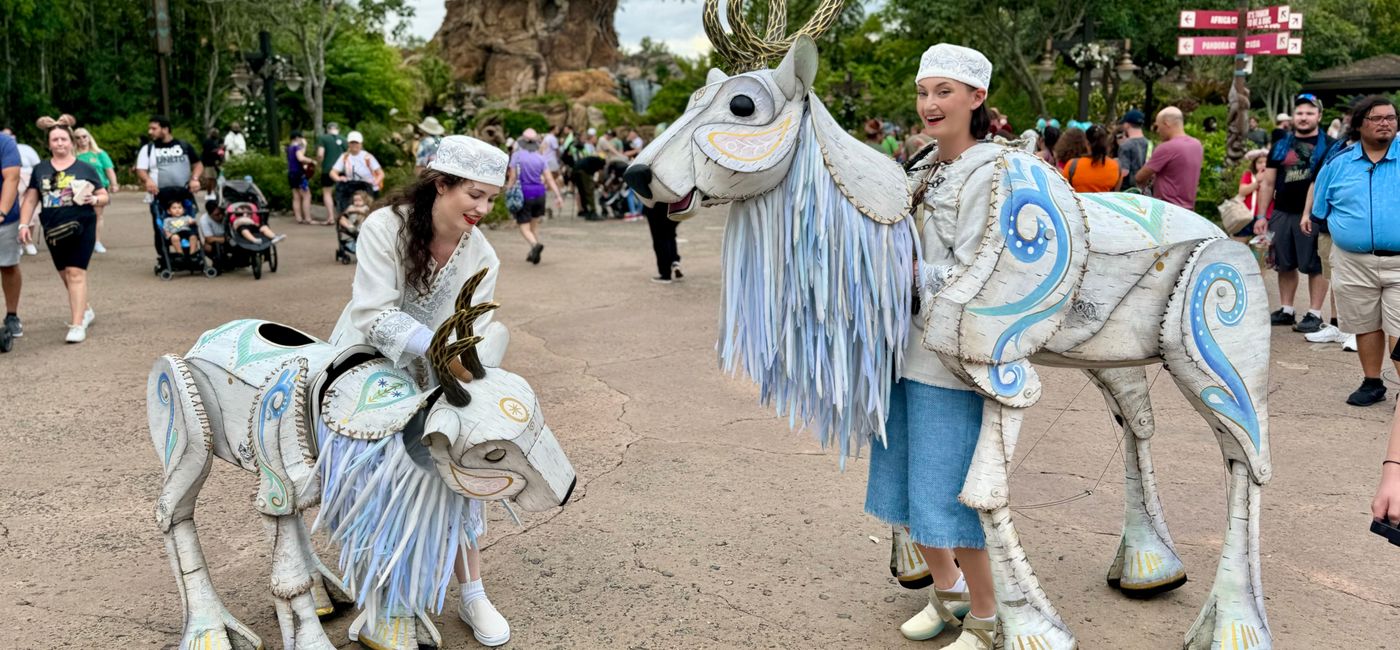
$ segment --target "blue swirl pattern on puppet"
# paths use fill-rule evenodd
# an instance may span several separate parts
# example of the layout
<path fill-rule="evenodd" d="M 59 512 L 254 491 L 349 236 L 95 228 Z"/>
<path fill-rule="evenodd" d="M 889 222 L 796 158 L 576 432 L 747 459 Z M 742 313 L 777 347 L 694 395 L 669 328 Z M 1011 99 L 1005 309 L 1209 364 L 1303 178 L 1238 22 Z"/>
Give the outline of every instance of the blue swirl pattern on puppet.
<path fill-rule="evenodd" d="M 1242 321 L 1248 302 L 1247 293 L 1238 270 L 1227 263 L 1215 262 L 1205 266 L 1191 291 L 1190 312 L 1190 329 L 1192 338 L 1202 358 L 1215 375 L 1223 380 L 1228 390 L 1219 386 L 1211 386 L 1201 390 L 1200 397 L 1208 407 L 1234 422 L 1246 431 L 1257 450 L 1260 443 L 1258 416 L 1247 389 L 1237 370 L 1226 357 L 1212 335 L 1206 315 L 1205 302 L 1211 287 L 1221 283 L 1229 285 L 1234 293 L 1234 301 L 1227 310 L 1217 304 L 1215 314 L 1222 327 L 1235 327 Z M 1219 295 L 1223 298 L 1223 286 Z"/>
<path fill-rule="evenodd" d="M 1071 238 L 1065 216 L 1051 196 L 1049 181 L 1042 166 L 1029 164 L 1024 160 L 1014 157 L 1003 181 L 1010 183 L 1012 190 L 1008 199 L 1002 206 L 998 222 L 1007 239 L 1007 250 L 1022 264 L 1031 264 L 1040 261 L 1053 244 L 1055 252 L 1053 265 L 1044 279 L 1024 297 L 1009 304 L 992 307 L 973 307 L 968 311 L 985 316 L 1007 316 L 1025 313 L 999 335 L 993 353 L 998 362 L 989 367 L 990 385 L 1000 395 L 1012 395 L 1021 389 L 1028 374 L 1024 359 L 1009 363 L 1000 363 L 1006 351 L 1029 328 L 1063 308 L 1067 302 L 1070 292 L 1048 307 L 1029 313 L 1060 287 L 1068 273 L 1072 255 Z M 1035 215 L 1035 234 L 1030 237 L 1023 237 L 1018 226 L 1022 211 L 1031 206 L 1039 208 L 1045 215 Z"/>

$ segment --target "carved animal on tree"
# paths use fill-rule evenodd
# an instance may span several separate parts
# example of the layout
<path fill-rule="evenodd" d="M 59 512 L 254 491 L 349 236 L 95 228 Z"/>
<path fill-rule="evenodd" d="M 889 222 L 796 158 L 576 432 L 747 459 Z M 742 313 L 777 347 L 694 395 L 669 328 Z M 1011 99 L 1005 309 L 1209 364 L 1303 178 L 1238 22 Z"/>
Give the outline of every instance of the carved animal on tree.
<path fill-rule="evenodd" d="M 272 593 L 285 649 L 333 650 L 318 618 L 334 613 L 336 605 L 354 603 L 363 609 L 350 634 L 380 649 L 407 650 L 440 645 L 440 637 L 425 613 L 440 610 L 460 543 L 475 543 L 468 499 L 510 501 L 534 512 L 564 505 L 574 487 L 575 473 L 541 413 L 534 392 L 523 378 L 495 366 L 504 352 L 505 328 L 494 323 L 486 330 L 499 344 L 479 352 L 472 322 L 497 304 L 467 305 L 484 271 L 465 283 L 456 301 L 457 312 L 437 330 L 427 357 L 440 384 L 427 390 L 409 373 L 364 344 L 340 349 L 286 325 L 256 320 L 236 320 L 204 333 L 185 356 L 162 355 L 150 373 L 147 392 L 151 436 L 165 472 L 156 512 L 184 606 L 181 648 L 251 649 L 264 647 L 259 637 L 226 609 L 212 585 L 194 521 L 195 502 L 215 457 L 259 475 L 255 504 L 272 540 Z M 320 504 L 319 525 L 325 524 L 342 548 L 340 577 L 317 558 L 301 513 Z"/>
<path fill-rule="evenodd" d="M 1147 596 L 1176 588 L 1187 579 L 1162 513 L 1150 452 L 1154 423 L 1145 366 L 1161 363 L 1219 441 L 1229 486 L 1227 530 L 1214 586 L 1185 641 L 1186 648 L 1272 647 L 1261 585 L 1258 535 L 1261 486 L 1270 478 L 1267 399 L 1267 303 L 1258 267 L 1248 249 L 1196 214 L 1147 197 L 1123 194 L 1075 195 L 1054 168 L 1022 149 L 985 144 L 965 152 L 961 175 L 918 174 L 911 181 L 895 163 L 844 133 L 811 90 L 818 57 L 809 31 L 797 37 L 776 69 L 755 69 L 730 76 L 713 69 L 680 118 L 637 157 L 626 178 L 639 195 L 682 216 L 697 204 L 731 204 L 723 247 L 724 286 L 718 350 L 725 370 L 742 369 L 758 383 L 762 400 L 846 453 L 858 450 L 864 438 L 883 439 L 883 409 L 889 378 L 899 372 L 913 290 L 920 293 L 926 326 L 922 345 L 936 352 L 950 370 L 984 397 L 982 428 L 960 500 L 979 512 L 993 566 L 1005 648 L 1076 648 L 1076 639 L 1043 590 L 1012 524 L 1008 475 L 1023 416 L 1043 393 L 1035 365 L 1081 368 L 1100 389 L 1114 417 L 1125 430 L 1126 514 L 1120 545 L 1108 571 L 1108 583 L 1129 596 Z M 972 263 L 941 269 L 920 268 L 919 281 L 911 281 L 916 241 L 910 215 L 914 186 L 925 184 L 931 204 L 953 206 L 972 200 L 986 206 L 984 233 Z M 744 26 L 731 35 L 718 26 L 716 0 L 708 1 L 705 27 L 718 52 L 744 50 L 754 31 Z M 750 48 L 730 60 L 764 60 L 766 51 Z"/>

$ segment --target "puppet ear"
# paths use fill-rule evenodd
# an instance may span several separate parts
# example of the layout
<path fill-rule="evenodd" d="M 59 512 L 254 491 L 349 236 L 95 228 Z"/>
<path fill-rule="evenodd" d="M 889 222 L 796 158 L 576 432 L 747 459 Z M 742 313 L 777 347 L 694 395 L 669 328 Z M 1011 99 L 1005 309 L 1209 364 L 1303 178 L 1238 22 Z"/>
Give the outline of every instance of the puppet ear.
<path fill-rule="evenodd" d="M 707 74 L 705 85 L 709 85 L 722 82 L 730 77 L 718 68 L 710 68 Z"/>
<path fill-rule="evenodd" d="M 815 44 L 809 36 L 802 34 L 796 40 L 775 71 L 775 81 L 788 100 L 793 100 L 811 88 L 817 70 L 818 54 Z"/>
<path fill-rule="evenodd" d="M 837 123 L 814 93 L 808 93 L 811 123 L 826 167 L 842 194 L 867 218 L 882 224 L 894 224 L 904 219 L 911 203 L 911 192 L 904 173 L 900 166 L 882 152 L 855 140 Z"/>

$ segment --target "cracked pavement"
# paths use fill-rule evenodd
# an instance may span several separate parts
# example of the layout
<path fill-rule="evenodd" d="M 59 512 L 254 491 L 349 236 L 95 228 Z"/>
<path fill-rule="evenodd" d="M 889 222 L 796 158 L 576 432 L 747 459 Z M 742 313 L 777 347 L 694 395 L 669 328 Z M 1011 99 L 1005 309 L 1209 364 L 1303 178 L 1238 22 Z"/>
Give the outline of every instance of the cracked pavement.
<path fill-rule="evenodd" d="M 840 472 L 836 458 L 757 403 L 754 387 L 719 371 L 714 354 L 722 212 L 709 209 L 680 227 L 687 281 L 663 287 L 646 281 L 655 272 L 647 229 L 640 223 L 552 220 L 542 228 L 547 246 L 539 267 L 524 262 L 525 245 L 509 227 L 486 232 L 502 259 L 498 318 L 513 331 L 506 365 L 533 383 L 550 424 L 577 468 L 580 482 L 567 508 L 522 514 L 523 527 L 492 506 L 485 547 L 486 589 L 512 624 L 515 648 L 718 648 L 935 647 L 904 641 L 896 626 L 923 606 L 924 594 L 900 589 L 888 574 L 888 528 L 861 512 L 867 463 L 854 459 Z M 123 193 L 107 216 L 107 255 L 96 257 L 91 278 L 97 321 L 84 345 L 63 345 L 64 296 L 46 255 L 24 260 L 23 338 L 3 357 L 9 408 L 0 413 L 0 549 L 0 648 L 170 647 L 178 641 L 180 602 L 152 512 L 161 479 L 145 422 L 145 375 L 158 354 L 184 351 L 202 331 L 237 317 L 262 317 L 326 336 L 348 297 L 353 268 L 334 263 L 332 229 L 271 222 L 286 234 L 280 271 L 255 282 L 246 271 L 213 280 L 184 276 L 163 284 L 152 276 L 150 234 L 140 198 Z M 1149 601 L 1127 600 L 1103 584 L 1117 544 L 1123 506 L 1118 437 L 1099 394 L 1074 370 L 1046 369 L 1044 399 L 1026 418 L 1012 488 L 1013 506 L 1051 503 L 1093 489 L 1088 497 L 1015 515 L 1032 563 L 1060 612 L 1087 648 L 1177 648 L 1209 591 L 1225 521 L 1223 472 L 1212 434 L 1165 376 L 1154 384 L 1154 459 L 1168 521 L 1191 579 L 1183 588 Z M 1341 403 L 1358 381 L 1355 356 L 1277 328 L 1273 332 L 1272 425 L 1275 480 L 1263 491 L 1263 582 L 1277 647 L 1387 647 L 1400 623 L 1400 551 L 1367 531 L 1369 508 L 1391 412 L 1385 405 L 1360 410 Z M 281 641 L 268 592 L 269 548 L 252 503 L 256 477 L 216 462 L 195 512 L 213 579 L 229 609 L 275 649 Z M 447 649 L 480 647 L 450 610 L 437 618 Z M 330 636 L 344 647 L 348 615 L 327 621 Z M 318 534 L 323 558 L 333 567 L 335 554 Z"/>

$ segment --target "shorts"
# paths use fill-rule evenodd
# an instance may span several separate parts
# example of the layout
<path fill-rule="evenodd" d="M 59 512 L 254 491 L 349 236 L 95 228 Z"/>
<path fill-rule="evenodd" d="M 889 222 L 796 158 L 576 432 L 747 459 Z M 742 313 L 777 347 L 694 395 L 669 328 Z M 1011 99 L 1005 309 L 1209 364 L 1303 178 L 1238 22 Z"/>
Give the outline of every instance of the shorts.
<path fill-rule="evenodd" d="M 513 216 L 518 224 L 525 224 L 544 216 L 546 204 L 544 195 L 539 197 L 525 199 L 520 210 L 516 211 Z"/>
<path fill-rule="evenodd" d="M 1268 222 L 1268 228 L 1273 236 L 1270 244 L 1275 270 L 1282 272 L 1296 271 L 1309 275 L 1316 275 L 1322 273 L 1322 264 L 1318 254 L 1317 236 L 1302 233 L 1300 222 L 1301 214 L 1274 210 Z"/>
<path fill-rule="evenodd" d="M 1334 246 L 1330 265 L 1333 274 L 1331 287 L 1335 298 L 1340 329 L 1344 331 L 1362 334 L 1383 330 L 1390 336 L 1400 336 L 1400 256 L 1384 257 L 1346 251 Z"/>
<path fill-rule="evenodd" d="M 298 175 L 288 174 L 289 187 L 294 190 L 308 190 L 309 186 L 308 180 L 305 175 L 296 174 Z"/>
<path fill-rule="evenodd" d="M 1333 242 L 1332 238 L 1329 234 L 1317 232 L 1318 224 L 1314 223 L 1314 230 L 1317 241 L 1317 250 L 1321 265 L 1322 276 L 1330 280 L 1332 276 L 1332 272 L 1331 253 L 1333 249 Z"/>
<path fill-rule="evenodd" d="M 4 224 L 0 224 L 0 268 L 14 267 L 20 263 L 22 252 L 22 247 L 18 240 L 19 227 L 19 221 L 15 220 Z"/>
<path fill-rule="evenodd" d="M 983 398 L 973 391 L 949 389 L 927 385 L 908 379 L 900 379 L 891 389 L 886 430 L 886 446 L 875 441 L 872 445 L 865 511 L 889 524 L 907 526 L 915 543 L 936 548 L 985 548 L 985 538 L 978 513 L 957 500 L 966 478 L 981 428 Z"/>
<path fill-rule="evenodd" d="M 96 241 L 96 226 L 95 219 L 78 218 L 71 221 L 79 224 L 80 228 L 75 234 L 65 238 L 56 245 L 47 244 L 55 268 L 61 271 L 66 268 L 73 268 L 86 269 L 91 259 Z M 43 223 L 43 227 L 47 231 L 62 223 L 57 221 Z"/>

